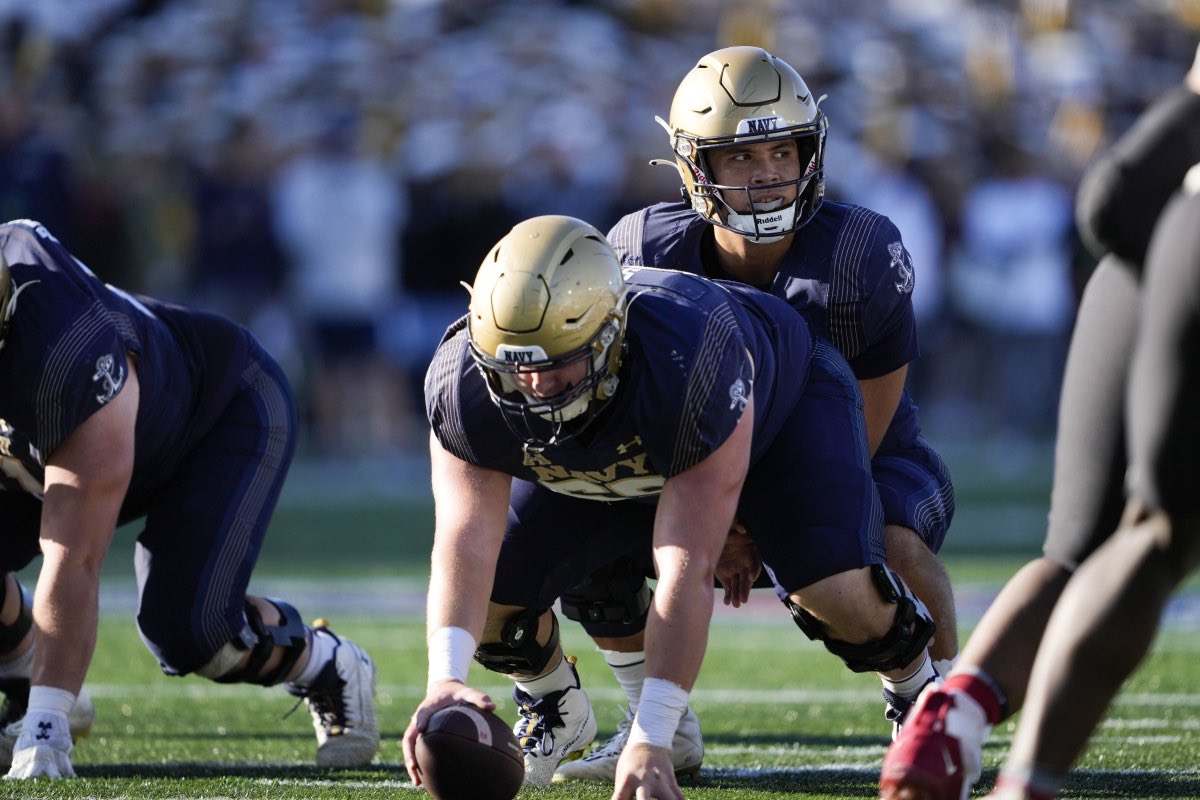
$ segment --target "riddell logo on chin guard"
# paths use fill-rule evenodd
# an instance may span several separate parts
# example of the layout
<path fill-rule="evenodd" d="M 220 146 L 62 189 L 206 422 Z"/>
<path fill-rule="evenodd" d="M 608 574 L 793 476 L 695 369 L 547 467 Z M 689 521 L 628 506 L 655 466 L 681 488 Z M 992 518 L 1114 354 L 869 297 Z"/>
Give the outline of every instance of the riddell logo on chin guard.
<path fill-rule="evenodd" d="M 779 214 L 767 217 L 760 217 L 759 221 L 760 225 L 768 225 L 783 222 L 783 214 Z"/>

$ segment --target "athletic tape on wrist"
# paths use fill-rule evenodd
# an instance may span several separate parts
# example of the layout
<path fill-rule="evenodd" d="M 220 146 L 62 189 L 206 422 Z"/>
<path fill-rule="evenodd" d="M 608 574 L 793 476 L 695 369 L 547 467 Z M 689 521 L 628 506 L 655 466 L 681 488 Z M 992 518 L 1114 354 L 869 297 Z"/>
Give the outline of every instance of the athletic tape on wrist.
<path fill-rule="evenodd" d="M 647 677 L 643 683 L 642 693 L 630 734 L 629 742 L 633 744 L 643 743 L 670 750 L 681 718 L 687 709 L 689 693 L 677 684 L 667 680 Z"/>
<path fill-rule="evenodd" d="M 450 679 L 466 683 L 469 667 L 476 649 L 476 642 L 468 631 L 459 627 L 445 626 L 433 631 L 428 640 L 428 655 L 429 665 L 427 686 L 437 681 Z"/>

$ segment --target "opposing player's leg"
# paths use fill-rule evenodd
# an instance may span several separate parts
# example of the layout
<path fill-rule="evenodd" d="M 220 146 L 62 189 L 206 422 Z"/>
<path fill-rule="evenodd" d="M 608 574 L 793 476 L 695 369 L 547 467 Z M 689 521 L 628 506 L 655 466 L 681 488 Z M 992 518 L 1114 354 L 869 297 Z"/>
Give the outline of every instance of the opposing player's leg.
<path fill-rule="evenodd" d="M 1033 789 L 1053 796 L 1123 683 L 1142 660 L 1153 641 L 1162 612 L 1173 591 L 1200 560 L 1200 513 L 1176 523 L 1161 511 L 1123 525 L 1115 535 L 1081 565 L 1066 588 L 1051 617 L 1030 678 L 1027 704 L 1002 773 L 1008 783 L 1029 784 Z"/>
<path fill-rule="evenodd" d="M 1021 708 L 1034 659 L 1051 613 L 1075 567 L 1118 526 L 1123 502 L 1122 486 L 1126 463 L 1124 440 L 1124 393 L 1136 324 L 1139 291 L 1134 267 L 1111 257 L 1102 261 L 1086 287 L 1078 313 L 1064 378 L 1059 414 L 1051 508 L 1044 555 L 1024 567 L 1008 582 L 975 629 L 958 663 L 936 695 L 913 709 L 901 734 L 885 756 L 881 777 L 881 796 L 887 800 L 906 796 L 913 800 L 965 798 L 981 772 L 983 744 L 993 725 Z"/>
<path fill-rule="evenodd" d="M 220 419 L 154 493 L 134 555 L 140 595 L 137 623 L 144 640 L 168 675 L 197 674 L 214 681 L 249 683 L 268 686 L 286 683 L 290 692 L 306 699 L 317 736 L 317 765 L 344 768 L 368 764 L 378 752 L 379 734 L 374 711 L 375 667 L 365 652 L 320 621 L 307 627 L 296 609 L 286 601 L 248 596 L 247 587 L 295 447 L 296 419 L 294 403 L 280 368 L 260 350 L 245 370 L 243 391 L 231 402 Z"/>
<path fill-rule="evenodd" d="M 1148 652 L 1167 600 L 1181 581 L 1200 563 L 1200 501 L 1196 493 L 1200 471 L 1195 455 L 1200 443 L 1200 422 L 1195 415 L 1195 399 L 1200 389 L 1200 167 L 1196 167 L 1185 182 L 1185 191 L 1173 199 L 1160 216 L 1147 256 L 1142 303 L 1147 312 L 1140 319 L 1127 390 L 1130 465 L 1128 482 L 1131 498 L 1119 531 L 1079 567 L 1054 611 L 1033 668 L 1026 708 L 1001 776 L 1003 785 L 1054 794 L 1120 687 Z"/>

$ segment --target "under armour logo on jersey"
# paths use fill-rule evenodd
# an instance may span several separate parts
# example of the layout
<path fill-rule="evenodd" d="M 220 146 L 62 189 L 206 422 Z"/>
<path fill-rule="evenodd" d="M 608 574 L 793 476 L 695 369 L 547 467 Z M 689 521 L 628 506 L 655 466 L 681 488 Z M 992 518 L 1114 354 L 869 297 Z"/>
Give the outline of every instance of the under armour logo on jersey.
<path fill-rule="evenodd" d="M 619 454 L 623 455 L 631 451 L 632 449 L 641 445 L 642 441 L 639 436 L 635 436 L 634 439 L 627 443 L 618 445 L 616 449 Z"/>
<path fill-rule="evenodd" d="M 96 361 L 96 371 L 92 378 L 93 382 L 99 384 L 99 390 L 96 395 L 97 401 L 102 405 L 107 403 L 118 393 L 122 386 L 125 378 L 125 372 L 124 365 L 118 365 L 112 354 L 105 354 Z"/>
<path fill-rule="evenodd" d="M 729 391 L 731 400 L 730 410 L 744 410 L 748 403 L 749 398 L 748 387 L 740 377 L 731 386 Z"/>
<path fill-rule="evenodd" d="M 50 739 L 50 735 L 53 731 L 53 723 L 46 721 L 40 721 L 36 724 L 40 731 L 33 737 L 38 740 L 46 740 Z"/>
<path fill-rule="evenodd" d="M 890 267 L 896 270 L 899 280 L 894 284 L 898 292 L 902 294 L 908 294 L 912 292 L 915 285 L 914 272 L 909 255 L 900 241 L 889 243 L 888 248 L 891 259 Z"/>

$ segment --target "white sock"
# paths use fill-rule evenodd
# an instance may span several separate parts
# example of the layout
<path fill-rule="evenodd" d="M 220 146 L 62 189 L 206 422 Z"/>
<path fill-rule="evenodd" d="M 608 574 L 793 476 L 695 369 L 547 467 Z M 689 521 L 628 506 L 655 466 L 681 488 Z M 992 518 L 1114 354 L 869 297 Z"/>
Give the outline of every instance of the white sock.
<path fill-rule="evenodd" d="M 631 714 L 636 714 L 640 699 L 644 680 L 646 676 L 645 651 L 627 652 L 608 650 L 600 650 L 603 656 L 623 690 L 627 698 Z"/>
<path fill-rule="evenodd" d="M 12 661 L 0 664 L 0 679 L 23 678 L 30 678 L 32 674 L 32 667 L 35 647 L 31 644 L 27 651 Z"/>
<path fill-rule="evenodd" d="M 577 686 L 577 679 L 566 658 L 560 656 L 559 664 L 552 670 L 541 677 L 517 680 L 516 683 L 517 687 L 534 699 L 539 699 L 553 692 Z"/>
<path fill-rule="evenodd" d="M 332 635 L 310 629 L 308 660 L 293 684 L 304 687 L 310 686 L 328 662 L 333 659 L 336 651 L 337 641 Z"/>
<path fill-rule="evenodd" d="M 943 678 L 947 677 L 953 668 L 957 663 L 959 659 L 960 653 L 956 652 L 951 658 L 947 659 L 933 661 L 933 665 L 939 676 Z"/>
<path fill-rule="evenodd" d="M 912 674 L 899 680 L 895 680 L 880 676 L 884 687 L 890 691 L 906 699 L 913 699 L 925 684 L 936 676 L 934 667 L 927 652 L 920 665 Z"/>

